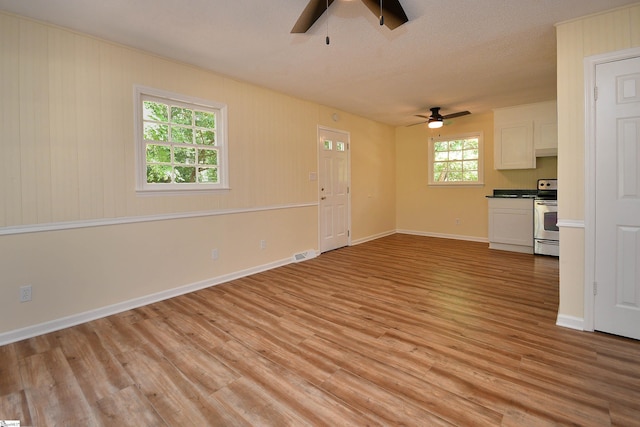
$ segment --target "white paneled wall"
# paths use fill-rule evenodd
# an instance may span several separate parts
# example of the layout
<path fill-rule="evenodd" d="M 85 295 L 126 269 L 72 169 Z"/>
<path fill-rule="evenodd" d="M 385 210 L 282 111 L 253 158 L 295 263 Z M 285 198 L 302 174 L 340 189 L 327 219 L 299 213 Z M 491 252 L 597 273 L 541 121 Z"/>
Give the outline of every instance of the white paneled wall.
<path fill-rule="evenodd" d="M 255 208 L 314 202 L 316 197 L 315 183 L 309 182 L 308 173 L 316 169 L 315 143 L 318 109 L 317 105 L 249 85 L 196 68 L 62 29 L 0 13 L 1 126 L 0 138 L 2 179 L 0 183 L 0 227 L 213 210 Z M 229 106 L 229 159 L 231 191 L 207 195 L 138 197 L 135 192 L 133 110 L 133 87 L 135 83 L 224 103 Z"/>
<path fill-rule="evenodd" d="M 560 187 L 558 205 L 560 218 L 566 223 L 580 223 L 584 221 L 585 187 L 584 171 L 585 167 L 585 114 L 584 57 L 640 46 L 640 2 L 633 5 L 558 24 L 557 33 L 558 69 L 557 73 L 558 103 L 558 177 Z M 559 318 L 582 319 L 584 315 L 584 257 L 585 249 L 584 228 L 572 228 L 561 228 L 560 258 L 561 262 L 560 279 L 560 297 Z"/>
<path fill-rule="evenodd" d="M 0 159 L 0 204 L 0 225 L 20 223 L 22 219 L 21 174 L 20 122 L 16 118 L 16 108 L 19 104 L 19 95 L 20 91 L 19 80 L 14 79 L 19 75 L 19 46 L 15 41 L 15 35 L 19 33 L 20 29 L 19 21 L 0 15 L 0 47 L 2 53 L 0 57 L 0 92 L 1 96 L 0 111 L 0 148 L 2 155 Z"/>

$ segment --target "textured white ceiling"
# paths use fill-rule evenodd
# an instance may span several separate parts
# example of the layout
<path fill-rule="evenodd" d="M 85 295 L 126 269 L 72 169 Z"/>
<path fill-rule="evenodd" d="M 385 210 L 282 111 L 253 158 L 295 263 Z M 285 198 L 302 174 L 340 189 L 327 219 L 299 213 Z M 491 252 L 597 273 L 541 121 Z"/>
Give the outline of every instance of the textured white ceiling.
<path fill-rule="evenodd" d="M 554 99 L 556 95 L 556 50 L 555 23 L 636 2 L 628 0 L 400 0 L 410 21 L 393 31 L 379 25 L 377 19 L 360 0 L 337 0 L 306 34 L 290 34 L 291 29 L 309 0 L 0 0 L 0 9 L 72 29 L 206 68 L 231 77 L 393 125 L 405 125 L 421 121 L 413 115 L 428 113 L 428 107 L 441 106 L 443 115 L 463 110 L 479 113 L 495 108 Z M 331 40 L 330 46 L 324 43 L 327 30 Z"/>

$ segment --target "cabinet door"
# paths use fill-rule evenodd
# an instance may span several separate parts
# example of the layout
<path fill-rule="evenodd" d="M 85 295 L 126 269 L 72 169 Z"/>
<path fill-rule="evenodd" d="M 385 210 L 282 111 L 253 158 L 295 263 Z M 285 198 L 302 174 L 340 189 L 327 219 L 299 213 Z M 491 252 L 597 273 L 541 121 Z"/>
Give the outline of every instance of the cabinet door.
<path fill-rule="evenodd" d="M 533 246 L 533 210 L 509 209 L 492 209 L 489 216 L 490 240 L 491 242 L 529 247 Z"/>
<path fill-rule="evenodd" d="M 533 199 L 511 199 L 489 198 L 489 236 L 490 248 L 495 249 L 513 251 L 525 253 L 533 253 Z"/>
<path fill-rule="evenodd" d="M 536 121 L 535 126 L 534 139 L 535 153 L 536 157 L 557 156 L 558 143 L 557 136 L 557 121 Z"/>
<path fill-rule="evenodd" d="M 494 165 L 495 169 L 532 169 L 536 167 L 534 151 L 533 130 L 533 121 L 526 121 L 524 122 L 496 125 L 495 133 Z"/>

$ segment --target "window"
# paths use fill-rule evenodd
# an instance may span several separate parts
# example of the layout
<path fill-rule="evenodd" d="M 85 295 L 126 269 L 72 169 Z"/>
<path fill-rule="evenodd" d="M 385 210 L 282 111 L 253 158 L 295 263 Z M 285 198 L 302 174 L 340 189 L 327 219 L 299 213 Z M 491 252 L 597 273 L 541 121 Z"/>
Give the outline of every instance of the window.
<path fill-rule="evenodd" d="M 429 170 L 429 185 L 483 185 L 483 168 L 482 133 L 473 133 L 463 135 L 451 136 L 440 138 L 431 138 L 429 145 L 430 149 Z"/>
<path fill-rule="evenodd" d="M 136 87 L 135 94 L 136 101 L 137 191 L 153 191 L 214 190 L 228 188 L 227 146 L 226 139 L 226 105 L 188 97 L 148 88 Z"/>
<path fill-rule="evenodd" d="M 337 141 L 335 143 L 335 151 L 346 151 L 347 145 L 345 142 Z M 324 148 L 325 150 L 329 151 L 334 150 L 334 142 L 331 140 L 326 140 L 323 142 Z"/>

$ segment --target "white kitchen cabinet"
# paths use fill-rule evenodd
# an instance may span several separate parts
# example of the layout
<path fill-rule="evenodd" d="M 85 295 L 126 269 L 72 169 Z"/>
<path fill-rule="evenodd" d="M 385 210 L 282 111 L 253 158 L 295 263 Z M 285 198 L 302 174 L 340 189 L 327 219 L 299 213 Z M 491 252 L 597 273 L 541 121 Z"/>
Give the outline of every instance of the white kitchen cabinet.
<path fill-rule="evenodd" d="M 532 169 L 536 167 L 536 157 L 557 155 L 557 111 L 556 101 L 548 101 L 534 104 L 530 104 L 498 109 L 494 109 L 494 169 Z"/>
<path fill-rule="evenodd" d="M 536 167 L 534 152 L 533 133 L 533 120 L 526 121 L 505 123 L 495 127 L 495 169 L 528 169 Z"/>
<path fill-rule="evenodd" d="M 495 249 L 519 252 L 532 254 L 534 250 L 533 227 L 533 199 L 527 198 L 489 198 L 489 248 Z"/>
<path fill-rule="evenodd" d="M 542 118 L 535 121 L 534 138 L 534 142 L 535 158 L 540 157 L 557 156 L 558 148 L 558 142 L 557 135 L 558 131 L 557 124 L 557 118 L 555 116 L 551 118 Z"/>

